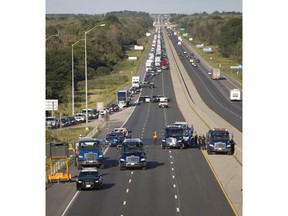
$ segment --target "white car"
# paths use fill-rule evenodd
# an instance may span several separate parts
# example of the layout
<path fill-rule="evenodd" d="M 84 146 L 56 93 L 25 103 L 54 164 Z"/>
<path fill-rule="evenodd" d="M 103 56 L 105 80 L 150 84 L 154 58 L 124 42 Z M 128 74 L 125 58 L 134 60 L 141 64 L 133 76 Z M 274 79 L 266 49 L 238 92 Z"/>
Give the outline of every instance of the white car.
<path fill-rule="evenodd" d="M 75 118 L 77 122 L 85 122 L 86 120 L 86 115 L 83 113 L 78 113 L 73 117 Z"/>

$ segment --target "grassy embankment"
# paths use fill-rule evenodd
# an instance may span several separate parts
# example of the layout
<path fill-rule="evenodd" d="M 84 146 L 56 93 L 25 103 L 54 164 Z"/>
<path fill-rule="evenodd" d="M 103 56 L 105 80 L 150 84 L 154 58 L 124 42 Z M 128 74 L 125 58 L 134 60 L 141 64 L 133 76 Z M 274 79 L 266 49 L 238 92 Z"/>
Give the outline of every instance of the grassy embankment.
<path fill-rule="evenodd" d="M 232 57 L 230 58 L 225 58 L 221 56 L 220 55 L 217 51 L 218 47 L 216 46 L 208 46 L 212 48 L 212 53 L 206 53 L 201 50 L 203 49 L 196 48 L 196 43 L 194 42 L 189 41 L 185 38 L 184 37 L 185 44 L 189 45 L 190 47 L 196 51 L 199 55 L 205 59 L 207 63 L 209 63 L 212 67 L 221 69 L 221 73 L 231 77 L 236 80 L 240 83 L 242 84 L 242 79 L 243 73 L 242 75 L 242 70 L 239 70 L 237 75 L 237 70 L 233 70 L 233 72 L 230 68 L 230 66 L 236 66 L 243 63 L 238 62 L 237 58 Z"/>
<path fill-rule="evenodd" d="M 88 108 L 97 108 L 97 102 L 103 102 L 105 106 L 111 103 L 115 99 L 116 95 L 116 91 L 124 88 L 129 85 L 130 85 L 132 76 L 137 74 L 139 70 L 141 64 L 144 58 L 145 52 L 149 47 L 148 38 L 145 37 L 137 42 L 145 47 L 145 51 L 135 51 L 132 46 L 129 51 L 126 52 L 126 56 L 137 56 L 137 61 L 132 61 L 125 59 L 121 62 L 119 62 L 117 66 L 113 72 L 109 75 L 104 76 L 100 76 L 94 79 L 88 80 L 87 84 L 88 92 Z M 56 130 L 46 130 L 46 143 L 61 142 L 73 143 L 76 142 L 80 134 L 85 137 L 93 128 L 89 127 L 89 131 L 86 131 L 85 125 L 77 127 L 60 129 Z M 70 102 L 66 104 L 59 104 L 59 113 L 61 112 L 62 116 L 67 116 L 72 115 L 72 106 Z M 85 86 L 85 81 L 80 81 L 77 86 L 79 90 L 75 94 L 75 99 L 79 95 L 85 98 Z M 83 102 L 75 102 L 75 113 L 79 112 L 83 109 L 85 109 L 85 100 L 84 98 Z"/>

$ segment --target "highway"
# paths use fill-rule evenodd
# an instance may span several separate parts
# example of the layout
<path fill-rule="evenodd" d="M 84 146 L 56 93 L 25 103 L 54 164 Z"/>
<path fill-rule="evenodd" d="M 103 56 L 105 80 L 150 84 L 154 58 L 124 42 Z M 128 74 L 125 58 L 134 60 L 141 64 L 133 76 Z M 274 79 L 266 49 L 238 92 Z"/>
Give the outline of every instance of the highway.
<path fill-rule="evenodd" d="M 46 191 L 46 216 L 65 215 L 117 215 L 121 216 L 142 215 L 178 215 L 182 216 L 199 215 L 215 215 L 224 216 L 237 215 L 235 210 L 211 168 L 204 153 L 196 148 L 183 149 L 167 149 L 163 150 L 160 146 L 160 139 L 156 145 L 151 144 L 153 131 L 158 131 L 159 137 L 166 124 L 174 123 L 176 121 L 185 121 L 184 117 L 178 103 L 179 97 L 186 97 L 179 92 L 175 91 L 174 79 L 171 73 L 175 71 L 173 66 L 171 70 L 164 71 L 155 77 L 153 81 L 156 87 L 155 89 L 143 88 L 141 95 L 164 95 L 170 98 L 169 108 L 159 108 L 157 103 L 137 103 L 121 112 L 133 113 L 127 119 L 112 119 L 101 132 L 102 137 L 114 127 L 124 126 L 132 130 L 132 137 L 140 137 L 148 147 L 147 170 L 128 170 L 120 171 L 118 165 L 118 153 L 116 148 L 108 148 L 105 152 L 105 168 L 101 171 L 104 181 L 104 189 L 95 191 L 84 191 L 76 192 L 75 182 L 50 185 Z M 180 64 L 179 58 L 174 60 L 170 51 L 169 62 L 175 61 L 175 65 Z M 75 178 L 78 172 L 75 167 L 71 166 L 70 171 Z M 195 129 L 204 131 L 203 127 L 195 121 Z M 226 155 L 217 159 L 234 160 L 234 158 Z M 199 82 L 205 78 L 205 74 L 202 70 L 203 76 L 199 76 Z M 236 105 L 237 115 L 241 113 L 241 109 Z M 196 100 L 195 93 L 191 92 L 191 98 Z M 191 77 L 191 73 L 187 70 L 192 80 L 197 78 L 197 75 Z M 137 95 L 132 99 L 137 102 Z M 235 117 L 235 124 L 240 119 Z M 144 73 L 142 67 L 141 72 L 142 78 Z M 193 72 L 197 72 L 194 68 L 190 68 Z M 188 68 L 189 64 L 182 65 Z"/>
<path fill-rule="evenodd" d="M 220 80 L 212 80 L 208 73 L 210 70 L 205 64 L 203 59 L 200 56 L 199 59 L 201 59 L 201 63 L 197 64 L 197 67 L 192 66 L 187 57 L 186 59 L 184 52 L 185 52 L 190 56 L 192 56 L 192 52 L 196 56 L 196 52 L 182 43 L 182 47 L 177 45 L 178 38 L 172 32 L 170 38 L 177 52 L 181 54 L 184 58 L 182 62 L 191 79 L 202 99 L 207 105 L 211 109 L 215 111 L 215 112 L 240 131 L 242 132 L 242 101 L 229 101 L 229 93 L 230 89 L 238 88 L 242 91 L 242 86 L 238 83 L 226 76 L 222 74 Z M 173 56 L 176 58 L 177 56 Z"/>

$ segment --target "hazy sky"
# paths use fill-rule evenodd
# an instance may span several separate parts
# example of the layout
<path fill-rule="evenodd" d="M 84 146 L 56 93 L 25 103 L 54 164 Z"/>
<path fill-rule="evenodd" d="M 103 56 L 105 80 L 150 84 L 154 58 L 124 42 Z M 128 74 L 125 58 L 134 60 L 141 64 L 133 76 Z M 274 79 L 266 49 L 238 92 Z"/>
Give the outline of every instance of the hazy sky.
<path fill-rule="evenodd" d="M 75 14 L 79 13 L 88 14 L 96 14 L 109 12 L 114 11 L 121 11 L 125 10 L 136 11 L 141 11 L 151 13 L 182 13 L 189 14 L 197 12 L 206 12 L 211 13 L 215 11 L 220 11 L 218 12 L 227 11 L 231 11 L 242 12 L 242 0 L 46 0 L 46 14 L 57 13 L 71 13 Z"/>

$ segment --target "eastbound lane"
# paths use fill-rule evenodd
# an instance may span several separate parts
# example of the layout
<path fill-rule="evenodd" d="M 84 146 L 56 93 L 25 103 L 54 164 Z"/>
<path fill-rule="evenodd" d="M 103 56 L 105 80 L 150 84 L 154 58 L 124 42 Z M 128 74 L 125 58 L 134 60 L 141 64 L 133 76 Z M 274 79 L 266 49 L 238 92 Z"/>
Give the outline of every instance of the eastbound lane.
<path fill-rule="evenodd" d="M 185 69 L 188 73 L 202 99 L 207 105 L 211 109 L 231 124 L 241 132 L 242 132 L 242 101 L 233 102 L 229 100 L 229 92 L 231 88 L 236 88 L 242 89 L 241 86 L 222 75 L 220 80 L 212 80 L 208 74 L 208 69 L 203 63 L 199 63 L 197 67 L 193 67 L 189 62 L 189 58 L 183 58 L 182 62 Z M 183 54 L 185 50 L 191 57 L 192 50 L 187 48 L 184 44 L 182 46 L 178 46 L 177 43 L 178 39 L 174 36 L 170 36 L 171 41 L 177 52 Z M 178 56 L 174 56 L 175 58 L 179 58 Z M 193 92 L 190 93 L 193 94 Z"/>

